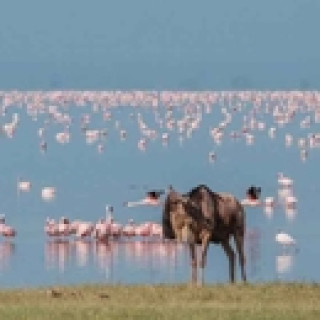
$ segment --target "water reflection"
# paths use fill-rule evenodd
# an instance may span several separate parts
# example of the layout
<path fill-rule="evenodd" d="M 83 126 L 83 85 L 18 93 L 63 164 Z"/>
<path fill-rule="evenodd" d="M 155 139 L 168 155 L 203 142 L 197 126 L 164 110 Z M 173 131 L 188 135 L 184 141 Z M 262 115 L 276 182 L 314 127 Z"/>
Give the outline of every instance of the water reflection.
<path fill-rule="evenodd" d="M 58 267 L 59 271 L 63 272 L 66 264 L 71 255 L 73 243 L 69 243 L 69 241 L 60 240 L 58 241 L 48 241 L 45 246 L 45 263 L 48 268 L 54 268 Z"/>
<path fill-rule="evenodd" d="M 264 207 L 264 212 L 267 218 L 270 219 L 273 217 L 274 212 L 274 208 L 269 206 L 265 206 L 267 207 Z"/>
<path fill-rule="evenodd" d="M 10 262 L 11 258 L 14 253 L 15 249 L 15 244 L 9 241 L 3 241 L 5 242 L 0 242 L 0 271 L 4 270 L 10 267 Z"/>
<path fill-rule="evenodd" d="M 65 270 L 67 265 L 80 267 L 84 267 L 94 263 L 99 269 L 105 271 L 108 277 L 111 277 L 113 266 L 120 261 L 127 266 L 134 266 L 137 268 L 153 266 L 160 269 L 176 268 L 178 256 L 184 255 L 187 251 L 185 246 L 173 242 L 155 241 L 110 241 L 107 243 L 88 240 L 77 240 L 75 241 L 47 241 L 45 245 L 45 264 L 48 269 L 58 269 L 62 274 Z"/>
<path fill-rule="evenodd" d="M 289 274 L 292 269 L 294 262 L 294 256 L 290 254 L 284 254 L 276 256 L 276 270 L 278 279 L 282 279 L 284 275 Z"/>
<path fill-rule="evenodd" d="M 249 276 L 254 276 L 258 275 L 260 270 L 259 265 L 259 264 L 261 257 L 261 232 L 259 228 L 252 228 L 247 230 L 246 237 L 247 263 Z"/>
<path fill-rule="evenodd" d="M 297 214 L 298 213 L 296 208 L 286 208 L 285 211 L 286 216 L 288 219 L 288 220 L 292 221 L 296 218 Z"/>

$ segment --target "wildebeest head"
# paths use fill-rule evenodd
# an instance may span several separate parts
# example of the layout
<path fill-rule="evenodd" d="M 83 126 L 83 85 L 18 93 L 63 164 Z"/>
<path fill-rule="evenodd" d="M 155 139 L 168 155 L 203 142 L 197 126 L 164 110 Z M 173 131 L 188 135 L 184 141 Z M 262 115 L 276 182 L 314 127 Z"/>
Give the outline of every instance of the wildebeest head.
<path fill-rule="evenodd" d="M 200 228 L 203 228 L 204 223 L 204 219 L 201 205 L 197 203 L 187 194 L 181 194 L 174 190 L 170 189 L 166 199 L 163 216 L 163 224 L 164 234 L 165 238 L 175 238 L 179 241 L 187 242 L 189 243 L 197 241 L 201 232 Z"/>
<path fill-rule="evenodd" d="M 163 212 L 163 225 L 164 237 L 171 239 L 176 239 L 180 241 L 186 240 L 188 232 L 185 231 L 189 229 L 188 227 L 191 223 L 191 220 L 189 216 L 187 211 L 187 207 L 188 199 L 181 194 L 176 191 L 172 188 L 170 188 L 166 198 L 164 207 Z"/>

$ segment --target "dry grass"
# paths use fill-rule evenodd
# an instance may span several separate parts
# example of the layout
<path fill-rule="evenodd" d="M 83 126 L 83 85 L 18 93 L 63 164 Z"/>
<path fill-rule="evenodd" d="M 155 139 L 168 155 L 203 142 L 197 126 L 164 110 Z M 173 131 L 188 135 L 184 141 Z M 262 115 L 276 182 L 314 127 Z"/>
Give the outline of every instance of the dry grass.
<path fill-rule="evenodd" d="M 216 285 L 199 288 L 186 285 L 134 286 L 89 286 L 12 290 L 0 290 L 0 319 L 88 319 L 210 319 L 235 319 L 240 320 L 279 319 L 320 319 L 320 285 L 316 284 L 275 284 L 233 285 Z"/>

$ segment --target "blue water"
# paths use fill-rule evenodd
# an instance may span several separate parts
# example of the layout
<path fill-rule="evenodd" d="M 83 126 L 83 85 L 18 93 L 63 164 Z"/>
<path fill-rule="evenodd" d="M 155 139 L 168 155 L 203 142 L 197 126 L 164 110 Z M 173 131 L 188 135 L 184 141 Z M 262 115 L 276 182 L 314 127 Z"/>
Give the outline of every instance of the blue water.
<path fill-rule="evenodd" d="M 11 121 L 13 113 L 18 113 L 20 119 L 13 137 L 7 137 L 5 132 L 0 133 L 0 213 L 5 213 L 6 221 L 18 231 L 14 239 L 0 239 L 0 287 L 29 287 L 62 284 L 99 283 L 177 283 L 190 281 L 189 253 L 184 246 L 159 242 L 123 241 L 111 241 L 108 245 L 96 244 L 94 240 L 81 241 L 71 240 L 67 243 L 56 243 L 45 235 L 43 229 L 46 217 L 57 219 L 62 216 L 94 222 L 105 215 L 105 205 L 114 205 L 114 219 L 124 224 L 132 217 L 136 222 L 150 221 L 161 222 L 161 207 L 143 207 L 129 208 L 122 206 L 125 201 L 141 199 L 149 188 L 165 188 L 171 184 L 179 191 L 184 192 L 201 183 L 205 183 L 216 191 L 228 191 L 242 199 L 248 186 L 254 184 L 262 187 L 262 197 L 278 195 L 277 173 L 282 172 L 294 180 L 293 191 L 298 200 L 297 209 L 289 216 L 283 206 L 276 207 L 271 214 L 265 214 L 263 207 L 247 208 L 247 227 L 246 248 L 248 280 L 252 282 L 282 280 L 319 282 L 319 212 L 317 201 L 320 188 L 319 162 L 320 158 L 319 148 L 306 148 L 308 154 L 306 159 L 301 159 L 297 139 L 320 131 L 319 123 L 315 123 L 315 113 L 320 104 L 319 92 L 307 93 L 299 100 L 295 116 L 290 122 L 282 126 L 274 123 L 273 116 L 265 111 L 266 105 L 285 107 L 293 103 L 289 100 L 297 93 L 284 93 L 281 99 L 272 99 L 272 92 L 262 97 L 261 107 L 257 109 L 255 118 L 266 125 L 265 130 L 251 129 L 256 141 L 251 145 L 247 145 L 243 137 L 235 139 L 230 137 L 231 131 L 240 131 L 244 116 L 250 116 L 254 107 L 253 99 L 243 101 L 235 92 L 230 99 L 223 92 L 217 92 L 218 99 L 204 107 L 202 101 L 172 102 L 172 119 L 179 120 L 186 116 L 186 110 L 191 108 L 192 117 L 200 119 L 199 124 L 190 134 L 179 133 L 175 124 L 172 130 L 160 126 L 156 119 L 165 119 L 167 107 L 162 103 L 156 108 L 126 103 L 95 107 L 90 99 L 82 104 L 69 100 L 63 104 L 56 103 L 60 111 L 70 115 L 72 122 L 67 128 L 70 132 L 70 143 L 63 145 L 54 140 L 56 133 L 64 130 L 65 126 L 52 120 L 45 109 L 32 116 L 28 112 L 23 97 L 27 97 L 36 106 L 36 93 L 22 92 L 18 93 L 0 92 L 0 106 L 2 106 L 1 126 Z M 221 247 L 211 245 L 209 250 L 208 265 L 205 271 L 205 283 L 228 282 L 228 263 Z M 90 114 L 89 129 L 105 129 L 108 134 L 92 144 L 86 143 L 80 127 L 80 119 L 83 114 Z M 137 123 L 139 113 L 148 127 L 157 131 L 157 138 L 148 140 L 146 150 L 138 150 L 137 143 L 141 136 Z M 273 240 L 278 229 L 283 229 L 297 239 L 298 249 L 285 251 Z M 209 132 L 224 119 L 222 108 L 226 108 L 233 118 L 224 131 L 221 144 L 215 143 Z M 41 197 L 41 188 L 53 185 L 58 191 L 53 201 L 44 201 Z M 17 182 L 19 178 L 30 181 L 32 185 L 30 192 L 17 192 Z M 44 136 L 48 146 L 45 152 L 39 149 L 38 128 L 46 126 Z M 4 95 L 20 95 L 19 102 L 6 103 Z M 300 128 L 300 122 L 308 115 L 312 118 L 309 128 Z M 285 147 L 285 136 L 289 132 L 294 138 L 292 146 Z M 119 133 L 120 128 L 128 132 L 127 140 L 121 141 Z M 168 144 L 164 144 L 161 139 L 162 132 L 169 132 Z M 269 127 L 276 127 L 275 137 L 271 138 L 268 134 Z M 106 110 L 111 112 L 111 120 L 105 120 L 102 115 Z M 213 150 L 217 159 L 210 163 L 208 155 Z M 54 104 L 50 99 L 43 99 L 43 107 Z M 104 147 L 103 152 L 98 152 L 98 142 Z M 241 110 L 234 110 L 241 103 Z M 78 96 L 86 94 L 79 91 Z"/>

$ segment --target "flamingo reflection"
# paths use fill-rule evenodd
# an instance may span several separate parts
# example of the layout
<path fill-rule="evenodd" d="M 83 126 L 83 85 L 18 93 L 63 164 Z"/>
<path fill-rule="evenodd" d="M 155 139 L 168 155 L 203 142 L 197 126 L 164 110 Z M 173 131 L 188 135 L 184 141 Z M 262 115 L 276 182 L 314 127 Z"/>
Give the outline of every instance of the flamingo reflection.
<path fill-rule="evenodd" d="M 71 242 L 70 244 L 68 240 L 53 240 L 55 241 L 50 241 L 46 242 L 45 247 L 45 263 L 47 268 L 52 269 L 56 268 L 57 267 L 60 272 L 64 272 L 66 263 L 70 258 L 71 253 L 73 244 Z"/>
<path fill-rule="evenodd" d="M 106 273 L 110 277 L 113 269 L 113 265 L 124 259 L 131 265 L 146 266 L 150 263 L 157 268 L 174 268 L 177 262 L 177 256 L 181 254 L 182 247 L 173 242 L 153 241 L 154 242 L 136 241 L 129 241 L 125 242 L 111 241 L 109 243 L 84 240 L 69 241 L 65 240 L 52 240 L 45 243 L 45 263 L 47 268 L 56 269 L 63 273 L 67 265 L 80 267 L 84 267 L 90 264 L 96 264 L 98 268 Z"/>
<path fill-rule="evenodd" d="M 261 251 L 260 253 L 261 247 L 261 231 L 257 228 L 247 229 L 246 235 L 247 251 L 250 269 L 252 275 L 256 275 L 258 273 L 259 269 L 259 262 L 261 255 Z"/>
<path fill-rule="evenodd" d="M 276 271 L 278 278 L 280 278 L 284 275 L 290 273 L 291 270 L 293 266 L 294 260 L 294 256 L 291 254 L 284 254 L 276 256 L 275 266 L 276 264 Z"/>
<path fill-rule="evenodd" d="M 8 269 L 6 268 L 10 267 L 10 264 L 11 257 L 14 253 L 15 249 L 15 244 L 9 241 L 3 241 L 5 242 L 0 242 L 0 270 Z"/>

